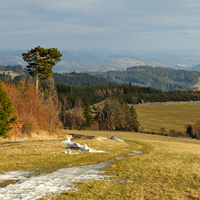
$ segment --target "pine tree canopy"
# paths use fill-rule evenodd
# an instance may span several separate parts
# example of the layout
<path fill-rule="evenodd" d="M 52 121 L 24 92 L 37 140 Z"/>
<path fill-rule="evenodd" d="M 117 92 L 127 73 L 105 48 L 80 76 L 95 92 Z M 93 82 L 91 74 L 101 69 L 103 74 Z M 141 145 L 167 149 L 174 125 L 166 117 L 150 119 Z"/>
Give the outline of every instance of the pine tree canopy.
<path fill-rule="evenodd" d="M 60 61 L 61 61 L 62 54 L 55 48 L 52 48 L 46 49 L 42 47 L 39 46 L 32 49 L 26 53 L 22 53 L 22 58 L 23 56 L 24 61 L 28 63 L 27 68 L 28 71 L 31 76 L 36 77 L 36 90 L 38 87 L 38 79 L 43 80 L 45 80 L 53 76 L 53 66 L 54 66 Z"/>

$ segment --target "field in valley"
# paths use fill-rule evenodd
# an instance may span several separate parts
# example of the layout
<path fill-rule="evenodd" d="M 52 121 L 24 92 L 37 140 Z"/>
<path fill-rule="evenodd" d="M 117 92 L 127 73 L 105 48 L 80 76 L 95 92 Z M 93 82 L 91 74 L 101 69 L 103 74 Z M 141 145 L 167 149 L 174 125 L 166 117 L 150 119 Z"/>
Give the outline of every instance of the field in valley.
<path fill-rule="evenodd" d="M 189 102 L 189 103 L 172 104 L 172 103 L 165 104 L 159 103 L 155 105 L 150 105 L 146 104 L 142 105 L 135 105 L 136 110 L 138 114 L 138 118 L 140 122 L 142 130 L 149 131 L 160 132 L 160 128 L 165 128 L 166 132 L 168 132 L 172 129 L 176 131 L 185 131 L 188 124 L 193 125 L 198 121 L 200 120 L 200 102 L 194 103 Z"/>
<path fill-rule="evenodd" d="M 13 141 L 0 141 L 0 155 L 1 159 L 0 166 L 0 172 L 2 173 L 6 171 L 35 168 L 39 169 L 34 175 L 45 173 L 50 173 L 60 168 L 98 163 L 112 158 L 118 156 L 127 155 L 133 150 L 139 150 L 144 152 L 144 154 L 138 155 L 128 156 L 121 160 L 115 161 L 106 168 L 105 174 L 114 176 L 105 180 L 94 180 L 76 184 L 79 192 L 69 192 L 53 197 L 54 200 L 61 199 L 200 199 L 200 141 L 191 139 L 181 138 L 176 138 L 146 134 L 139 133 L 125 132 L 93 131 L 87 131 L 65 130 L 69 134 L 78 134 L 96 136 L 92 139 L 86 141 L 84 137 L 74 140 L 81 144 L 85 144 L 94 149 L 107 151 L 110 153 L 93 153 L 83 152 L 83 154 L 75 155 L 63 154 L 65 144 L 60 142 L 67 137 L 38 140 L 33 139 Z M 102 141 L 96 139 L 100 137 L 108 137 L 113 136 L 119 138 L 123 138 L 127 142 L 120 142 L 104 139 Z M 6 185 L 10 181 L 3 183 Z"/>
<path fill-rule="evenodd" d="M 16 75 L 17 76 L 20 74 L 10 71 L 12 72 L 4 71 L 0 70 L 1 75 L 2 74 L 5 73 L 5 75 L 10 75 L 12 79 L 14 79 Z"/>
<path fill-rule="evenodd" d="M 193 85 L 193 87 L 198 89 L 199 91 L 200 89 L 200 76 L 199 78 L 199 82 L 197 84 Z"/>

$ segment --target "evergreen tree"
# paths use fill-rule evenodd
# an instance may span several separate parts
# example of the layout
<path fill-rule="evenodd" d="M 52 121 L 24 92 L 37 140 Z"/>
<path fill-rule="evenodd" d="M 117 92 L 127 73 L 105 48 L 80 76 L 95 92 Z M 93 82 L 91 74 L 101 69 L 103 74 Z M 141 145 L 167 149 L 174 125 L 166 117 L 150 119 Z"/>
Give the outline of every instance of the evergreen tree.
<path fill-rule="evenodd" d="M 139 128 L 140 124 L 138 120 L 137 114 L 135 109 L 132 105 L 130 109 L 130 117 L 131 121 L 130 126 L 131 130 L 133 130 L 137 132 L 139 131 Z"/>
<path fill-rule="evenodd" d="M 94 111 L 95 115 L 94 120 L 99 123 L 99 127 L 100 131 L 102 129 L 104 129 L 104 125 L 105 121 L 104 120 L 104 114 L 101 108 L 99 107 L 97 107 L 93 106 Z"/>
<path fill-rule="evenodd" d="M 39 46 L 32 49 L 26 53 L 22 53 L 22 58 L 23 56 L 24 61 L 28 63 L 27 70 L 31 76 L 35 77 L 36 79 L 36 92 L 38 92 L 38 83 L 39 79 L 41 80 L 45 80 L 53 76 L 53 72 L 52 70 L 54 65 L 55 65 L 60 61 L 61 61 L 62 54 L 55 48 L 53 48 L 45 49 Z"/>
<path fill-rule="evenodd" d="M 0 84 L 0 136 L 7 137 L 8 137 L 8 135 L 7 133 L 12 129 L 11 126 L 12 125 L 16 123 L 17 117 L 15 116 L 14 118 L 14 109 L 12 105 L 12 103 L 9 99 L 7 92 L 4 91 L 2 87 L 2 84 Z"/>
<path fill-rule="evenodd" d="M 111 100 L 106 101 L 104 106 L 102 110 L 98 109 L 98 111 L 95 117 L 95 119 L 99 124 L 101 128 L 108 130 L 126 130 L 139 132 L 139 127 L 140 125 L 138 121 L 136 112 L 134 108 L 134 107 L 129 108 L 127 104 L 125 104 L 121 99 L 120 103 L 118 100 L 114 99 L 115 100 L 109 99 Z"/>
<path fill-rule="evenodd" d="M 94 119 L 92 115 L 92 110 L 88 101 L 86 99 L 85 103 L 84 107 L 85 105 L 84 110 L 84 116 L 86 120 L 86 125 L 87 127 L 91 127 L 91 125 L 94 121 Z"/>
<path fill-rule="evenodd" d="M 191 137 L 193 137 L 193 130 L 191 125 L 187 125 L 186 133 Z"/>

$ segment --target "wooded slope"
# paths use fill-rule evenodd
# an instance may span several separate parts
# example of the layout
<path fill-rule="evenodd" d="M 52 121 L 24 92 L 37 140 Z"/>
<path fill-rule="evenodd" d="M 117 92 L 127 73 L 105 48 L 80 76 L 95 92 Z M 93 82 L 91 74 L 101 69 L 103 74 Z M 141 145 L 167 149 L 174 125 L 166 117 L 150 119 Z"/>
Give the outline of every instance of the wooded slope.
<path fill-rule="evenodd" d="M 134 66 L 136 67 L 131 67 L 121 71 L 96 72 L 89 72 L 90 75 L 95 75 L 101 77 L 103 77 L 116 82 L 121 83 L 129 83 L 146 86 L 165 91 L 170 90 L 194 90 L 193 85 L 194 85 L 198 83 L 198 79 L 200 76 L 200 72 L 192 71 L 179 70 L 175 70 L 171 68 L 156 67 L 146 66 Z"/>

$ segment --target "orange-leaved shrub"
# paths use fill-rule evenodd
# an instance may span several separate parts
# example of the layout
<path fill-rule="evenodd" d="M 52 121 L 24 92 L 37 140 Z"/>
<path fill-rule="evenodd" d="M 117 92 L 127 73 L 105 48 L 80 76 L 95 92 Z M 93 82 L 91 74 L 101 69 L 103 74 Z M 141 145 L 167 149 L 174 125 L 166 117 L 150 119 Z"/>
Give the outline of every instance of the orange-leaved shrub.
<path fill-rule="evenodd" d="M 38 133 L 42 130 L 50 132 L 48 133 L 53 133 L 60 124 L 58 117 L 58 110 L 56 106 L 53 102 L 48 100 L 48 101 L 41 100 L 37 94 L 36 95 L 35 85 L 28 81 L 23 81 L 25 80 L 16 83 L 4 82 L 3 85 L 4 89 L 6 90 L 10 99 L 13 103 L 13 105 L 15 109 L 15 114 L 18 115 L 18 120 L 16 125 L 14 125 L 12 131 L 10 131 L 9 135 L 16 134 L 25 134 L 29 135 L 34 131 Z M 51 98 L 50 96 L 49 99 Z"/>

